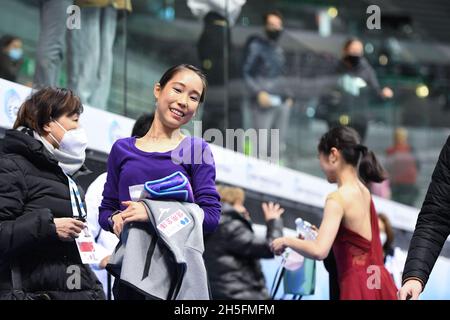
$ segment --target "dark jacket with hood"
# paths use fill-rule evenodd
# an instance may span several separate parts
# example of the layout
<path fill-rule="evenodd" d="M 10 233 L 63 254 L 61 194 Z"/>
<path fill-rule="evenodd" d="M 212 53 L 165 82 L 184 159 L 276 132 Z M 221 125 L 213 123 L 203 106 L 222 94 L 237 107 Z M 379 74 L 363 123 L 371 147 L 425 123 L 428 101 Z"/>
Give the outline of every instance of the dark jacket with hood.
<path fill-rule="evenodd" d="M 52 299 L 104 299 L 104 295 L 101 285 L 88 266 L 82 264 L 75 241 L 64 242 L 59 240 L 53 218 L 73 217 L 67 178 L 59 166 L 57 161 L 45 148 L 43 144 L 32 136 L 32 131 L 28 129 L 20 130 L 8 130 L 3 141 L 3 149 L 0 155 L 0 299 L 8 295 L 12 287 L 11 264 L 18 266 L 24 291 L 31 293 L 39 292 Z"/>
<path fill-rule="evenodd" d="M 275 238 L 282 236 L 282 232 L 283 224 L 281 219 L 275 219 L 267 221 L 267 234 L 266 239 L 260 239 L 256 237 L 252 228 L 252 223 L 228 204 L 223 204 L 222 208 L 223 212 L 218 228 L 215 233 L 208 235 L 205 242 L 205 250 L 204 257 L 210 283 L 213 299 L 244 300 L 266 300 L 270 298 L 266 286 L 259 259 L 264 258 L 274 258 L 270 248 L 270 241 Z"/>
<path fill-rule="evenodd" d="M 417 279 L 425 286 L 435 263 L 450 232 L 450 136 L 440 154 L 439 159 L 432 175 L 432 179 L 419 215 L 409 248 L 407 258 L 403 272 L 403 283 L 408 279 Z"/>

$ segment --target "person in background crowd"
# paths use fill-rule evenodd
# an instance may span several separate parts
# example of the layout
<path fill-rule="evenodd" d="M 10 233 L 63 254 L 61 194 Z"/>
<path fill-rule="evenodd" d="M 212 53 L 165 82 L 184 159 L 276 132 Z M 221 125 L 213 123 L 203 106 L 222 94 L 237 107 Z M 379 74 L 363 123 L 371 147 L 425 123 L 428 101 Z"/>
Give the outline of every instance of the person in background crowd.
<path fill-rule="evenodd" d="M 203 132 L 209 129 L 219 129 L 225 137 L 225 121 L 224 98 L 224 88 L 225 84 L 224 73 L 225 68 L 229 68 L 229 65 L 225 66 L 225 62 L 224 35 L 227 35 L 226 41 L 228 46 L 231 46 L 231 34 L 227 32 L 227 28 L 229 28 L 227 19 L 219 13 L 210 11 L 204 18 L 204 26 L 203 31 L 198 41 L 197 46 L 199 57 L 202 62 L 202 69 L 208 78 L 209 89 L 215 89 L 215 93 L 212 97 L 210 93 L 207 107 L 203 110 L 202 119 L 202 128 Z"/>
<path fill-rule="evenodd" d="M 383 247 L 384 259 L 385 266 L 386 268 L 392 276 L 397 287 L 400 289 L 404 263 L 406 259 L 406 255 L 402 252 L 400 248 L 394 246 L 394 231 L 388 218 L 385 214 L 379 212 L 378 216 L 378 220 L 380 232 L 380 237 L 381 243 Z"/>
<path fill-rule="evenodd" d="M 413 206 L 418 195 L 419 190 L 416 184 L 418 172 L 418 163 L 411 147 L 408 142 L 408 131 L 404 128 L 397 128 L 394 133 L 394 145 L 386 150 L 386 170 L 388 171 L 392 190 L 392 199 L 401 203 Z"/>
<path fill-rule="evenodd" d="M 336 67 L 335 73 L 341 78 L 339 87 L 340 89 L 337 100 L 333 95 L 328 94 L 322 97 L 325 108 L 321 113 L 327 121 L 329 129 L 344 124 L 341 121 L 342 116 L 348 118 L 348 125 L 352 127 L 358 132 L 364 142 L 368 127 L 368 112 L 362 108 L 369 103 L 365 101 L 367 94 L 372 95 L 383 100 L 392 98 L 394 94 L 392 90 L 388 87 L 381 88 L 374 70 L 367 60 L 364 56 L 364 46 L 361 40 L 357 38 L 350 38 L 344 43 L 342 58 Z"/>
<path fill-rule="evenodd" d="M 106 109 L 110 91 L 111 82 L 113 67 L 113 47 L 116 34 L 117 18 L 118 12 L 122 10 L 126 14 L 131 11 L 131 0 L 75 0 L 74 3 L 81 7 L 81 22 L 82 28 L 78 29 L 73 29 L 68 31 L 68 87 L 80 96 L 83 103 L 96 108 Z"/>
<path fill-rule="evenodd" d="M 338 67 L 338 72 L 350 74 L 362 78 L 372 90 L 374 90 L 381 98 L 392 98 L 394 94 L 391 88 L 387 87 L 381 88 L 375 72 L 368 62 L 364 57 L 364 46 L 361 40 L 357 38 L 350 38 L 345 43 L 343 47 L 343 56 L 341 62 Z"/>
<path fill-rule="evenodd" d="M 316 240 L 305 240 L 292 237 L 282 237 L 274 240 L 272 244 L 273 251 L 277 254 L 281 254 L 288 247 L 309 258 L 320 260 L 325 259 L 332 248 L 335 257 L 340 295 L 340 300 L 395 300 L 397 290 L 392 278 L 384 266 L 382 248 L 379 235 L 378 221 L 374 205 L 369 191 L 363 182 L 380 182 L 386 177 L 374 154 L 361 144 L 359 136 L 355 130 L 349 127 L 335 127 L 321 137 L 318 147 L 320 164 L 329 182 L 338 184 L 338 190 L 330 194 L 327 198 L 322 222 Z M 377 285 L 368 286 L 373 268 L 377 269 Z"/>
<path fill-rule="evenodd" d="M 107 174 L 106 172 L 99 175 L 90 185 L 86 193 L 86 205 L 88 214 L 87 221 L 89 228 L 95 239 L 96 245 L 95 249 L 99 256 L 100 263 L 97 265 L 91 266 L 94 272 L 103 285 L 103 288 L 107 296 L 112 292 L 107 290 L 110 289 L 111 281 L 108 286 L 108 275 L 105 269 L 111 255 L 119 241 L 117 237 L 112 233 L 103 231 L 99 223 L 99 206 L 101 205 L 103 189 L 107 179 Z M 153 121 L 154 115 L 153 113 L 143 113 L 136 121 L 132 130 L 131 136 L 139 138 L 145 136 L 149 129 Z"/>
<path fill-rule="evenodd" d="M 202 139 L 194 137 L 186 137 L 181 132 L 181 127 L 189 122 L 197 111 L 206 94 L 207 85 L 205 76 L 199 69 L 191 65 L 181 64 L 170 68 L 164 73 L 159 82 L 155 84 L 153 93 L 156 99 L 156 108 L 154 120 L 150 129 L 145 136 L 140 138 L 132 137 L 118 140 L 114 144 L 108 159 L 108 173 L 99 214 L 99 222 L 103 229 L 113 232 L 120 237 L 124 224 L 134 221 L 146 222 L 149 218 L 143 203 L 130 201 L 129 187 L 143 184 L 148 181 L 164 178 L 178 171 L 187 177 L 192 187 L 193 195 L 187 202 L 195 202 L 204 212 L 203 231 L 207 233 L 215 230 L 218 224 L 220 215 L 220 199 L 215 186 L 215 164 L 209 145 Z M 114 289 L 114 296 L 118 299 L 144 299 L 143 295 L 115 280 Z"/>
<path fill-rule="evenodd" d="M 399 292 L 399 298 L 403 300 L 410 298 L 417 299 L 426 286 L 429 276 L 446 240 L 450 233 L 450 138 L 448 138 L 441 152 L 437 163 L 433 173 L 431 181 L 420 212 L 409 248 L 403 274 L 403 285 Z"/>
<path fill-rule="evenodd" d="M 273 254 L 270 249 L 270 243 L 272 239 L 283 235 L 283 225 L 281 216 L 285 210 L 278 205 L 271 202 L 261 204 L 267 228 L 266 239 L 261 239 L 256 236 L 252 228 L 251 216 L 244 206 L 245 196 L 243 189 L 230 187 L 220 187 L 219 190 L 222 203 L 222 215 L 216 232 L 206 236 L 204 257 L 210 283 L 212 296 L 213 299 L 246 300 L 266 300 L 270 299 L 266 286 L 259 259 L 264 258 L 273 258 Z"/>
<path fill-rule="evenodd" d="M 261 140 L 258 146 L 259 150 L 258 153 L 262 158 L 269 156 L 268 152 L 273 144 L 269 139 L 270 133 L 270 129 L 279 129 L 280 155 L 285 149 L 286 131 L 288 127 L 290 110 L 294 103 L 292 98 L 292 94 L 282 81 L 286 73 L 286 58 L 282 47 L 280 46 L 279 41 L 283 31 L 283 18 L 280 12 L 276 11 L 269 11 L 264 16 L 265 38 L 258 35 L 252 36 L 247 40 L 245 57 L 243 67 L 243 76 L 251 95 L 253 119 L 255 129 L 268 129 L 267 133 Z"/>
<path fill-rule="evenodd" d="M 39 38 L 37 42 L 36 55 L 36 67 L 33 84 L 34 88 L 39 89 L 47 87 L 53 87 L 58 85 L 59 75 L 60 70 L 64 55 L 65 40 L 67 27 L 67 21 L 68 17 L 67 10 L 69 6 L 73 5 L 73 0 L 37 0 L 40 11 L 40 29 Z"/>
<path fill-rule="evenodd" d="M 79 98 L 68 89 L 46 88 L 31 95 L 20 107 L 13 129 L 7 130 L 4 140 L 3 152 L 0 159 L 0 299 L 17 299 L 14 289 L 22 289 L 31 299 L 74 300 L 84 299 L 93 300 L 105 298 L 101 285 L 87 264 L 82 264 L 75 240 L 84 228 L 83 195 L 72 179 L 82 171 L 87 143 L 86 135 L 79 124 L 79 118 L 83 108 Z M 78 280 L 73 283 L 74 272 L 78 272 Z"/>
<path fill-rule="evenodd" d="M 20 68 L 23 62 L 23 54 L 22 41 L 20 38 L 10 35 L 5 35 L 0 38 L 0 78 L 2 78 L 13 82 L 17 82 L 17 80 Z"/>
<path fill-rule="evenodd" d="M 239 103 L 233 103 L 232 97 L 226 97 L 230 100 L 227 106 L 229 111 L 225 111 L 225 102 L 224 100 L 226 80 L 227 71 L 230 78 L 235 60 L 235 58 L 231 36 L 231 29 L 235 24 L 239 16 L 242 7 L 246 2 L 246 0 L 229 0 L 225 1 L 209 0 L 188 0 L 187 4 L 193 14 L 203 20 L 203 29 L 197 43 L 198 56 L 201 62 L 202 69 L 207 77 L 209 89 L 208 104 L 203 108 L 202 119 L 202 127 L 203 133 L 209 129 L 218 129 L 225 137 L 225 130 L 229 128 L 234 129 L 242 127 L 241 121 L 242 117 Z M 227 128 L 224 127 L 227 122 Z"/>

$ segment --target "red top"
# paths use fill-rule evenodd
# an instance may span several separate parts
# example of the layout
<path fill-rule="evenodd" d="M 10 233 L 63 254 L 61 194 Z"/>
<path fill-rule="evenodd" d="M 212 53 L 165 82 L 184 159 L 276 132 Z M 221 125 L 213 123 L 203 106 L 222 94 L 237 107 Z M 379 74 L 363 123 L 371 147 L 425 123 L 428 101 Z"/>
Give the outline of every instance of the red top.
<path fill-rule="evenodd" d="M 372 199 L 370 208 L 371 222 L 372 240 L 370 241 L 341 224 L 332 248 L 336 261 L 341 300 L 397 300 L 397 289 L 391 276 L 384 266 L 383 259 L 383 253 L 379 234 L 378 219 Z"/>
<path fill-rule="evenodd" d="M 386 163 L 386 168 L 389 173 L 389 179 L 393 185 L 415 185 L 417 178 L 417 162 L 415 158 L 409 145 L 405 144 L 398 144 L 387 149 L 386 152 L 387 156 Z"/>

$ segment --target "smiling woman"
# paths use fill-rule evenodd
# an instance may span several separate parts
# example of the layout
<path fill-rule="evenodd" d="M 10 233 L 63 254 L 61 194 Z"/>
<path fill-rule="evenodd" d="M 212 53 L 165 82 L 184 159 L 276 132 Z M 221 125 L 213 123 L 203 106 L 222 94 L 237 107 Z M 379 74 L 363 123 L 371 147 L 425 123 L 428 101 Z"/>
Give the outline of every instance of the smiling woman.
<path fill-rule="evenodd" d="M 130 187 L 144 184 L 148 181 L 161 179 L 171 175 L 176 172 L 180 172 L 187 177 L 192 188 L 192 194 L 187 201 L 196 203 L 204 212 L 203 228 L 204 232 L 211 232 L 215 230 L 219 220 L 221 206 L 219 200 L 219 196 L 215 187 L 215 166 L 211 155 L 206 162 L 195 159 L 195 154 L 211 154 L 209 146 L 203 139 L 194 137 L 186 137 L 181 133 L 180 128 L 190 121 L 205 98 L 207 84 L 205 76 L 196 67 L 184 64 L 169 68 L 154 87 L 154 94 L 156 101 L 156 110 L 154 120 L 149 131 L 142 138 L 132 137 L 118 140 L 113 146 L 108 159 L 108 173 L 100 209 L 99 222 L 104 229 L 113 232 L 120 237 L 124 226 L 131 222 L 149 222 L 148 214 L 142 202 L 131 202 Z M 144 299 L 143 295 L 123 285 L 118 284 L 115 288 L 114 295 L 116 299 Z M 181 155 L 181 161 L 173 161 L 172 154 Z M 200 149 L 201 153 L 193 152 Z M 182 153 L 190 155 L 185 157 Z"/>
<path fill-rule="evenodd" d="M 189 122 L 196 112 L 199 106 L 204 100 L 207 86 L 205 76 L 199 70 L 192 66 L 188 65 L 179 65 L 168 70 L 154 87 L 154 95 L 157 101 L 155 117 L 155 121 L 150 132 L 152 136 L 158 135 L 158 131 L 162 130 L 166 131 L 164 135 L 171 134 L 177 136 L 181 135 L 179 130 L 181 126 Z"/>

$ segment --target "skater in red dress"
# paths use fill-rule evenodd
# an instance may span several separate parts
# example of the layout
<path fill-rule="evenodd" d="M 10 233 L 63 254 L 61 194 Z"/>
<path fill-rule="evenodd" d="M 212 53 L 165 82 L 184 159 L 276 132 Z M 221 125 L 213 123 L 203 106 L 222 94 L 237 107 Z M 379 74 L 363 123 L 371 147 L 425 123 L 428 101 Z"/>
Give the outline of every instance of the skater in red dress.
<path fill-rule="evenodd" d="M 384 171 L 377 161 L 374 154 L 364 146 L 360 144 L 360 139 L 356 131 L 348 127 L 338 127 L 332 129 L 321 138 L 318 148 L 321 167 L 330 183 L 337 183 L 338 190 L 330 194 L 327 198 L 322 222 L 315 240 L 304 240 L 292 237 L 283 237 L 273 240 L 272 249 L 276 254 L 280 254 L 288 247 L 307 257 L 318 260 L 324 260 L 328 255 L 329 251 L 333 250 L 336 261 L 338 280 L 341 300 L 397 300 L 397 289 L 392 278 L 384 266 L 382 248 L 379 235 L 378 220 L 374 205 L 369 191 L 365 185 L 370 182 L 382 182 L 385 175 Z"/>

